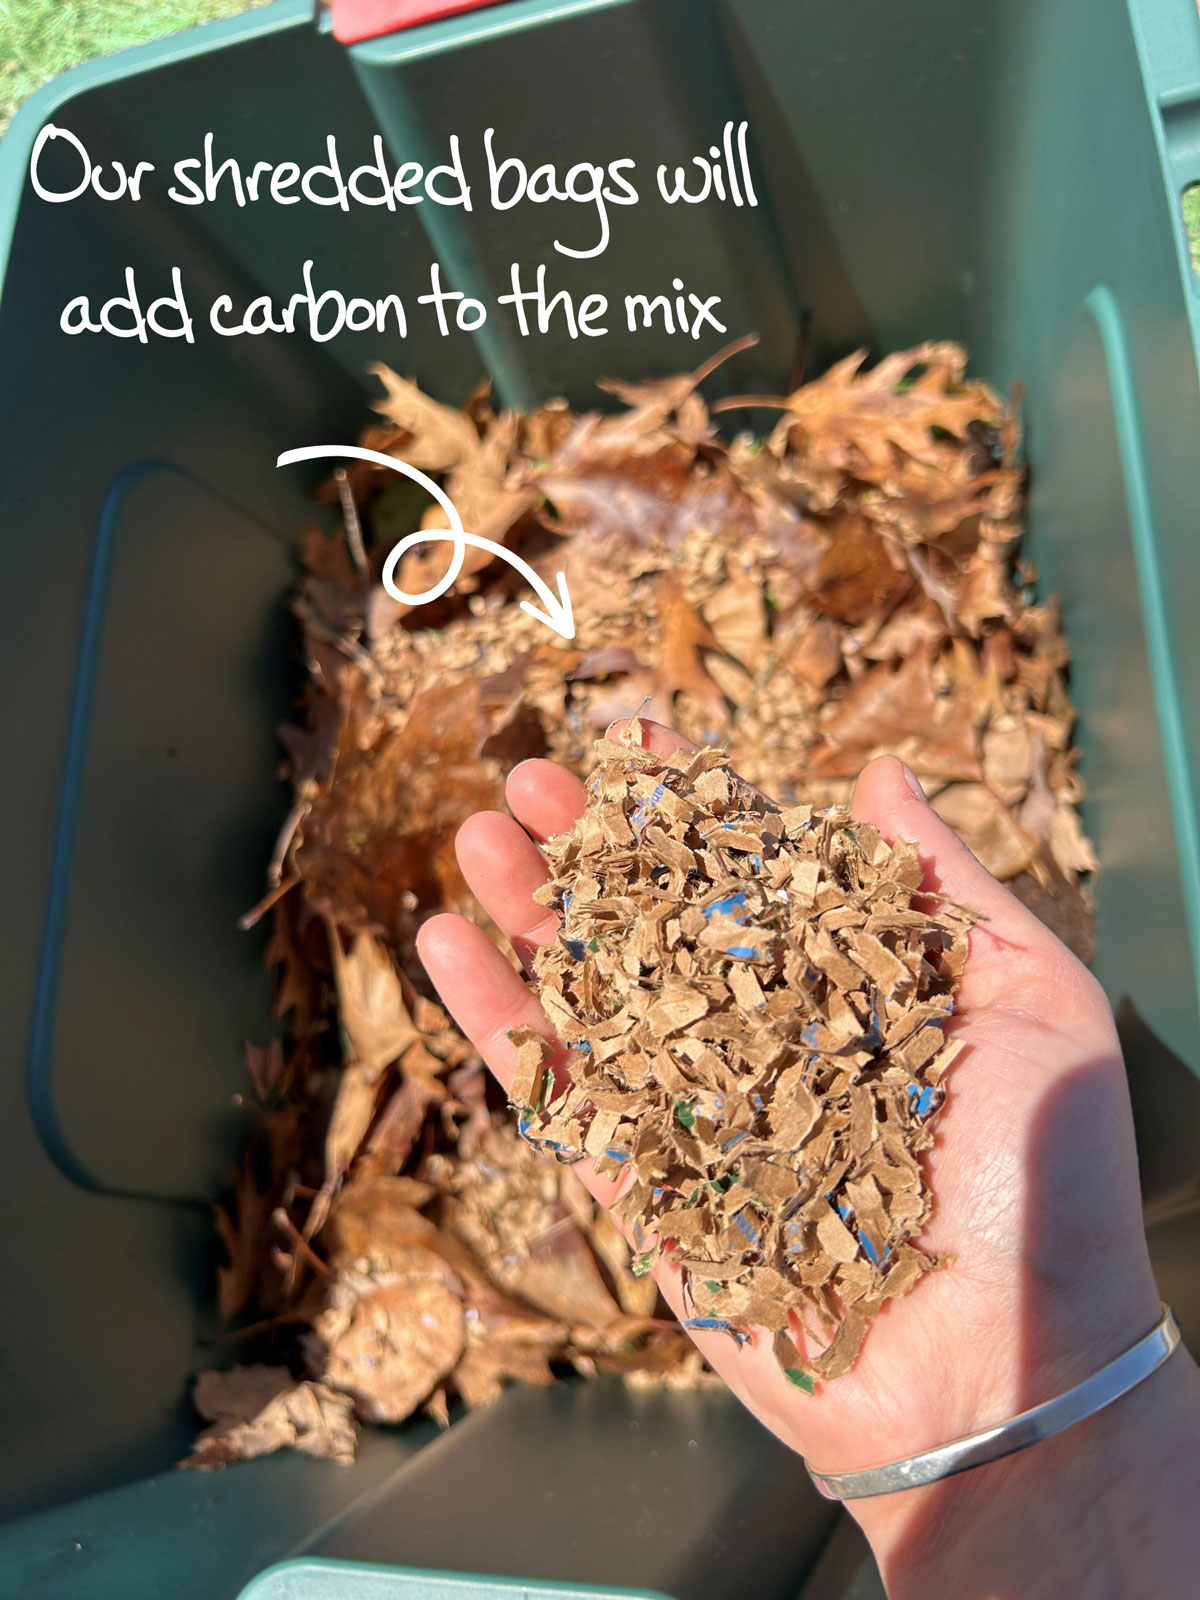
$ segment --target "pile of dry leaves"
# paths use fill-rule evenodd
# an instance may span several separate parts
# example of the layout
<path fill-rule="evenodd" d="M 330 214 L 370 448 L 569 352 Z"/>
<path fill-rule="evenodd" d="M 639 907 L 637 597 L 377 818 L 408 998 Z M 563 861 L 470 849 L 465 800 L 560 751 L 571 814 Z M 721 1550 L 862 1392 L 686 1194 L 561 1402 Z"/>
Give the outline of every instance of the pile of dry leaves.
<path fill-rule="evenodd" d="M 1091 925 L 1080 877 L 1095 865 L 1079 824 L 1063 643 L 1054 606 L 1032 604 L 1015 550 L 1023 499 L 1016 419 L 989 388 L 965 378 L 962 350 L 936 343 L 864 367 L 857 355 L 781 400 L 747 399 L 783 413 L 768 438 L 719 439 L 697 386 L 711 370 L 644 384 L 605 384 L 626 409 L 579 416 L 557 401 L 528 414 L 494 410 L 484 389 L 455 411 L 383 368 L 382 418 L 361 442 L 438 475 L 469 529 L 517 551 L 543 573 L 567 572 L 578 633 L 567 642 L 519 608 L 525 591 L 513 569 L 473 547 L 452 591 L 409 615 L 378 583 L 386 553 L 420 515 L 408 483 L 359 461 L 325 487 L 346 525 L 335 538 L 310 530 L 295 605 L 308 672 L 302 723 L 284 732 L 294 799 L 255 918 L 270 915 L 276 1037 L 248 1055 L 257 1116 L 230 1208 L 218 1216 L 227 1255 L 219 1302 L 251 1367 L 202 1379 L 196 1400 L 211 1424 L 191 1460 L 208 1465 L 288 1444 L 343 1459 L 352 1450 L 353 1416 L 397 1421 L 420 1406 L 443 1418 L 453 1400 L 483 1404 L 511 1377 L 547 1383 L 554 1365 L 624 1371 L 643 1382 L 695 1382 L 700 1364 L 612 1227 L 563 1168 L 529 1150 L 488 1091 L 479 1059 L 431 998 L 413 948 L 420 922 L 445 908 L 481 918 L 456 868 L 453 835 L 472 810 L 502 804 L 504 774 L 517 759 L 546 754 L 581 772 L 606 724 L 641 707 L 700 742 L 725 744 L 735 769 L 785 805 L 842 803 L 859 768 L 879 751 L 900 753 L 971 848 L 1086 956 Z M 445 543 L 428 543 L 407 555 L 397 579 L 407 593 L 431 588 L 450 560 Z"/>
<path fill-rule="evenodd" d="M 543 1039 L 522 1028 L 510 1096 L 526 1138 L 566 1162 L 589 1158 L 601 1175 L 629 1180 L 613 1210 L 639 1247 L 634 1270 L 649 1271 L 665 1247 L 682 1275 L 690 1328 L 723 1332 L 742 1342 L 754 1326 L 775 1334 L 777 1358 L 792 1381 L 812 1393 L 813 1377 L 836 1378 L 853 1364 L 870 1318 L 935 1263 L 910 1243 L 927 1221 L 931 1201 L 917 1154 L 931 1142 L 945 1074 L 961 1046 L 942 1031 L 966 957 L 971 913 L 948 905 L 931 912 L 913 904 L 924 877 L 915 845 L 884 842 L 875 826 L 852 826 L 846 808 L 777 807 L 736 776 L 721 749 L 707 746 L 661 758 L 642 749 L 636 717 L 617 743 L 602 741 L 584 812 L 573 830 L 547 843 L 551 880 L 534 896 L 562 918 L 558 938 L 537 953 L 534 971 L 543 1008 L 571 1053 L 556 1074 Z M 804 1356 L 791 1338 L 793 1312 L 805 1330 Z"/>

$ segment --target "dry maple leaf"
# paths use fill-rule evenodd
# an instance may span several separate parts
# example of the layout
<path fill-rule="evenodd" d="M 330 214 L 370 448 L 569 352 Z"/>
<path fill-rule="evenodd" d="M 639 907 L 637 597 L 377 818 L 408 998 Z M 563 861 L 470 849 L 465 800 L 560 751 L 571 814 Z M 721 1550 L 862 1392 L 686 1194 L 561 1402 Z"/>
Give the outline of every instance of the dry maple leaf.
<path fill-rule="evenodd" d="M 453 852 L 454 835 L 470 813 L 495 806 L 503 798 L 498 769 L 481 758 L 480 749 L 489 732 L 477 680 L 465 680 L 423 690 L 413 701 L 404 727 L 384 734 L 369 749 L 343 748 L 338 760 L 339 780 L 328 797 L 314 803 L 296 854 L 296 866 L 304 875 L 309 903 L 345 927 L 368 923 L 393 932 L 407 897 L 424 910 L 466 906 L 469 899 Z"/>
<path fill-rule="evenodd" d="M 423 1129 L 430 1109 L 445 1101 L 447 1091 L 440 1083 L 426 1075 L 402 1071 L 399 1084 L 392 1092 L 381 1113 L 363 1153 L 363 1170 L 370 1173 L 388 1175 L 400 1172 L 410 1158 Z"/>
<path fill-rule="evenodd" d="M 732 542 L 754 530 L 753 506 L 722 461 L 698 466 L 694 449 L 674 439 L 648 454 L 637 454 L 605 437 L 602 418 L 591 415 L 581 418 L 548 465 L 534 479 L 552 508 L 551 526 L 580 540 L 595 560 L 609 564 L 610 574 L 634 551 L 646 549 L 658 539 L 670 547 L 684 543 L 697 527 L 721 527 Z"/>
<path fill-rule="evenodd" d="M 351 1060 L 365 1065 L 373 1077 L 402 1054 L 420 1036 L 405 1005 L 399 976 L 389 954 L 368 931 L 360 929 L 353 936 L 349 950 L 344 950 L 335 926 L 330 925 L 329 933 L 337 995 L 339 1021 L 349 1040 Z"/>
<path fill-rule="evenodd" d="M 287 1446 L 318 1457 L 349 1464 L 354 1458 L 356 1432 L 350 1399 L 321 1384 L 295 1381 L 287 1370 L 258 1366 L 235 1368 L 226 1372 L 208 1371 L 199 1375 L 192 1394 L 197 1411 L 211 1423 L 196 1439 L 191 1455 L 179 1465 L 191 1468 L 212 1468 L 270 1453 Z"/>
<path fill-rule="evenodd" d="M 511 529 L 532 506 L 536 498 L 536 490 L 511 468 L 516 449 L 520 420 L 517 413 L 506 411 L 491 422 L 477 449 L 458 464 L 447 480 L 446 489 L 466 528 L 478 535 L 502 544 Z M 468 549 L 464 572 L 474 572 L 490 558 L 486 552 Z"/>
<path fill-rule="evenodd" d="M 689 603 L 677 578 L 671 574 L 663 574 L 656 582 L 657 634 L 651 670 L 653 675 L 653 701 L 666 713 L 662 720 L 672 722 L 674 695 L 683 692 L 692 694 L 712 708 L 719 718 L 724 718 L 724 696 L 705 668 L 702 651 L 716 651 L 719 647 L 712 630 Z"/>
<path fill-rule="evenodd" d="M 895 469 L 895 452 L 937 466 L 946 456 L 931 430 L 938 429 L 961 442 L 974 422 L 998 420 L 1004 406 L 984 383 L 964 380 L 966 357 L 961 347 L 947 343 L 929 343 L 885 358 L 863 371 L 867 352 L 860 349 L 784 399 L 756 396 L 718 403 L 713 410 L 774 405 L 788 411 L 771 443 L 774 449 L 783 445 L 800 454 L 807 470 L 847 472 L 872 483 Z"/>
<path fill-rule="evenodd" d="M 992 791 L 980 783 L 955 783 L 935 795 L 931 802 L 934 809 L 954 830 L 989 871 L 1003 882 L 1028 870 L 1037 855 L 1037 847 L 1014 820 L 1010 811 Z"/>
<path fill-rule="evenodd" d="M 819 560 L 807 601 L 815 611 L 843 623 L 858 625 L 883 612 L 911 583 L 911 578 L 892 561 L 882 538 L 861 512 L 851 510 L 833 524 L 829 543 Z"/>
<path fill-rule="evenodd" d="M 606 443 L 630 447 L 637 453 L 645 454 L 677 439 L 693 448 L 711 437 L 708 408 L 696 391 L 701 383 L 728 360 L 758 344 L 758 334 L 749 334 L 729 343 L 692 372 L 640 383 L 600 378 L 598 387 L 622 400 L 630 409 L 616 417 L 605 419 L 600 425 Z"/>
<path fill-rule="evenodd" d="M 439 405 L 412 383 L 378 363 L 369 369 L 385 385 L 386 397 L 374 405 L 404 432 L 388 450 L 426 472 L 447 473 L 444 487 L 467 530 L 496 543 L 503 543 L 512 528 L 533 507 L 537 490 L 512 469 L 523 419 L 512 410 L 495 415 L 488 406 L 477 402 L 473 412 Z M 443 543 L 410 551 L 401 564 L 397 585 L 407 593 L 420 593 L 436 585 L 447 569 L 450 554 Z M 470 546 L 462 564 L 460 586 L 465 592 L 472 576 L 495 561 L 492 553 Z M 441 507 L 431 507 L 422 520 L 421 527 L 432 531 L 450 526 Z M 404 615 L 410 609 L 400 602 L 395 615 Z"/>
<path fill-rule="evenodd" d="M 518 415 L 507 411 L 491 421 L 487 432 L 445 476 L 443 485 L 466 530 L 496 544 L 505 544 L 536 502 L 539 491 L 511 466 L 519 428 Z M 450 544 L 443 540 L 414 547 L 402 558 L 396 580 L 399 589 L 417 595 L 437 587 L 447 572 L 454 554 Z M 499 559 L 491 551 L 468 544 L 451 595 L 471 593 L 478 587 L 477 576 Z M 420 527 L 427 532 L 449 529 L 450 521 L 441 505 L 431 505 L 421 517 Z M 387 616 L 391 623 L 417 609 L 390 596 L 392 603 Z"/>
<path fill-rule="evenodd" d="M 570 1337 L 568 1327 L 539 1317 L 480 1311 L 472 1321 L 463 1354 L 453 1373 L 453 1384 L 470 1410 L 490 1404 L 498 1397 L 507 1383 L 514 1380 L 544 1387 L 555 1381 L 549 1362 L 561 1354 Z"/>
<path fill-rule="evenodd" d="M 974 708 L 960 699 L 936 695 L 931 680 L 931 664 L 924 649 L 917 649 L 894 669 L 888 664 L 875 665 L 845 692 L 821 727 L 825 744 L 811 755 L 812 770 L 825 777 L 855 777 L 873 755 L 888 751 L 902 756 L 919 776 L 950 778 L 976 778 L 980 771 Z"/>
<path fill-rule="evenodd" d="M 217 1269 L 218 1310 L 224 1322 L 229 1322 L 243 1309 L 254 1294 L 260 1276 L 269 1219 L 273 1206 L 270 1194 L 259 1191 L 257 1151 L 254 1141 L 246 1141 L 237 1173 L 234 1212 L 220 1205 L 214 1206 L 214 1216 L 219 1236 L 229 1259 Z"/>
<path fill-rule="evenodd" d="M 479 434 L 474 421 L 460 409 L 440 404 L 424 394 L 416 384 L 402 378 L 382 363 L 372 363 L 367 370 L 384 385 L 385 397 L 373 402 L 373 407 L 404 433 L 403 456 L 410 465 L 427 472 L 441 472 L 457 466 L 479 449 Z"/>
<path fill-rule="evenodd" d="M 311 1238 L 323 1225 L 332 1199 L 358 1152 L 374 1118 L 379 1094 L 379 1073 L 364 1062 L 353 1062 L 342 1068 L 324 1139 L 324 1177 L 321 1189 L 315 1197 L 305 1227 L 305 1238 Z"/>
<path fill-rule="evenodd" d="M 429 1396 L 440 1381 L 454 1370 L 464 1347 L 463 1304 L 439 1256 L 430 1251 L 420 1251 L 426 1262 L 412 1261 L 404 1274 L 375 1287 L 368 1279 L 361 1294 L 355 1281 L 341 1280 L 330 1292 L 330 1304 L 313 1323 L 313 1345 L 321 1350 L 320 1365 L 324 1381 L 331 1387 L 351 1396 L 361 1417 L 382 1422 L 401 1422 Z"/>
<path fill-rule="evenodd" d="M 709 625 L 717 647 L 738 662 L 750 673 L 757 672 L 763 664 L 768 650 L 767 622 L 761 574 L 753 570 L 738 569 L 728 562 L 725 579 L 703 607 L 703 619 Z"/>

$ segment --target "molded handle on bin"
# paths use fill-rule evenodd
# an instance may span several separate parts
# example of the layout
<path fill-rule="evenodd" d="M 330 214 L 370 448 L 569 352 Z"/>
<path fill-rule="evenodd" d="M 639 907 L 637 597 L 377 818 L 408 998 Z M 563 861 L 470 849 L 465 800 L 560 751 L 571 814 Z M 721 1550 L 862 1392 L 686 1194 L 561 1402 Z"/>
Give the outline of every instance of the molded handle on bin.
<path fill-rule="evenodd" d="M 498 0 L 331 0 L 332 29 L 335 39 L 344 44 L 352 44 L 494 4 Z"/>

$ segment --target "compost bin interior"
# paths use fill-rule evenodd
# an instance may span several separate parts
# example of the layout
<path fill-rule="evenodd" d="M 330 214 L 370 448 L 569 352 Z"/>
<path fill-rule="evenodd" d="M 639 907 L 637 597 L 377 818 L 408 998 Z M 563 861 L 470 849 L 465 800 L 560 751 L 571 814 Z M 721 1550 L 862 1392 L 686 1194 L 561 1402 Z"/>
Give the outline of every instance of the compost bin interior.
<path fill-rule="evenodd" d="M 557 392 L 588 406 L 597 375 L 647 376 L 692 367 L 711 346 L 617 327 L 603 342 L 517 338 L 496 318 L 481 336 L 398 333 L 221 339 L 197 319 L 196 343 L 61 336 L 58 311 L 76 293 L 116 294 L 127 264 L 156 296 L 179 265 L 201 301 L 292 295 L 308 258 L 317 284 L 416 301 L 436 254 L 458 287 L 496 297 L 513 262 L 546 262 L 556 289 L 660 293 L 676 274 L 721 301 L 727 330 L 764 335 L 709 390 L 781 388 L 802 357 L 810 374 L 860 344 L 881 352 L 933 337 L 963 341 L 980 377 L 1023 384 L 1033 487 L 1029 555 L 1063 601 L 1088 794 L 1084 819 L 1100 853 L 1097 969 L 1140 1045 L 1131 1070 L 1173 1085 L 1153 1124 L 1166 1188 L 1188 1183 L 1199 1045 L 1185 902 L 1196 899 L 1191 844 L 1177 835 L 1193 786 L 1200 631 L 1170 625 L 1171 606 L 1196 576 L 1189 501 L 1200 412 L 1179 221 L 1165 182 L 1143 70 L 1200 84 L 1196 14 L 1180 3 L 1174 49 L 1134 28 L 1122 1 L 970 7 L 932 0 L 919 20 L 883 0 L 846 7 L 767 0 L 521 0 L 347 50 L 311 27 L 310 5 L 285 3 L 68 76 L 25 108 L 3 148 L 12 244 L 0 313 L 5 691 L 9 870 L 4 941 L 6 1062 L 0 1145 L 15 1223 L 5 1230 L 3 1507 L 16 1516 L 126 1483 L 117 1500 L 16 1525 L 8 1551 L 38 1596 L 70 1592 L 80 1560 L 119 1563 L 136 1541 L 143 1592 L 188 1595 L 223 1595 L 321 1530 L 396 1471 L 410 1487 L 422 1429 L 369 1439 L 353 1470 L 282 1457 L 217 1477 L 132 1481 L 171 1463 L 188 1439 L 187 1376 L 211 1355 L 209 1200 L 227 1183 L 239 1130 L 240 1040 L 263 1034 L 268 1000 L 258 937 L 236 933 L 236 919 L 255 899 L 283 807 L 271 731 L 289 705 L 284 597 L 307 504 L 300 476 L 273 468 L 279 450 L 354 438 L 368 411 L 367 362 L 381 359 L 456 403 L 487 370 L 503 399 L 523 404 Z M 97 158 L 170 165 L 213 132 L 219 159 L 319 162 L 328 131 L 364 160 L 377 130 L 398 157 L 445 160 L 452 132 L 474 162 L 490 126 L 504 152 L 537 159 L 681 163 L 745 115 L 762 206 L 621 213 L 604 256 L 575 262 L 554 251 L 562 213 L 237 207 L 230 195 L 192 211 L 166 202 L 43 204 L 22 188 L 33 138 L 47 119 L 69 127 Z M 640 1450 L 712 1437 L 708 1472 L 678 1494 L 710 1492 L 709 1533 L 741 1498 L 759 1507 L 767 1479 L 800 1488 L 799 1467 L 718 1395 L 593 1399 L 525 1394 L 466 1424 L 507 1463 L 592 1451 L 615 1485 Z M 371 1535 L 361 1514 L 328 1542 L 335 1553 L 512 1570 L 521 1559 L 499 1511 L 469 1543 L 445 1534 L 472 1511 L 437 1510 L 425 1479 L 409 1498 L 425 1534 Z M 591 1535 L 550 1544 L 547 1575 L 654 1580 L 677 1594 L 737 1592 L 698 1532 L 682 1556 L 654 1567 L 645 1534 L 606 1566 Z M 807 1523 L 755 1593 L 792 1592 L 826 1522 L 810 1500 Z M 455 1481 L 455 1429 L 437 1445 L 446 1497 Z M 72 158 L 60 140 L 42 169 Z"/>

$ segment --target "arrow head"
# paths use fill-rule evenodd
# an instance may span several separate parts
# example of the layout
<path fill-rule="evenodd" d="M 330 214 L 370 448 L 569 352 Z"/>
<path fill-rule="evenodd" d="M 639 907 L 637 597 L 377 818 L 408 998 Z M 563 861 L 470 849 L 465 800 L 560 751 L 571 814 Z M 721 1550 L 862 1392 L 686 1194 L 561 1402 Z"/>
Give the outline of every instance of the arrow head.
<path fill-rule="evenodd" d="M 547 591 L 546 610 L 540 609 L 528 601 L 521 601 L 521 608 L 534 618 L 548 626 L 565 639 L 572 639 L 576 632 L 573 616 L 573 611 L 565 576 L 561 571 L 557 576 L 559 597 L 556 601 Z"/>

